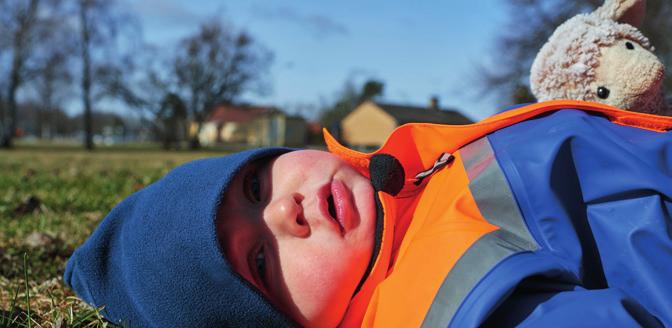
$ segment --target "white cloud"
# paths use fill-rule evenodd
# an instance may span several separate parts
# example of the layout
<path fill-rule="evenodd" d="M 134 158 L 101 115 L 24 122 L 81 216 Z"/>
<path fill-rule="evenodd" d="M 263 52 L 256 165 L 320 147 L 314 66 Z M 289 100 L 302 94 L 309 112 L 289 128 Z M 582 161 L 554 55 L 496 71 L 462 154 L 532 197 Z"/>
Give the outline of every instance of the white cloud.
<path fill-rule="evenodd" d="M 349 31 L 345 25 L 327 16 L 319 14 L 310 14 L 302 13 L 291 7 L 285 6 L 268 7 L 268 6 L 253 5 L 250 9 L 252 16 L 267 20 L 275 20 L 288 22 L 310 30 L 316 37 L 322 37 L 334 35 L 348 35 Z"/>
<path fill-rule="evenodd" d="M 168 26 L 173 25 L 186 25 L 191 26 L 200 24 L 203 20 L 203 18 L 179 3 L 175 2 L 158 0 L 144 0 L 142 1 L 128 1 L 128 4 L 133 10 L 136 13 L 144 19 L 149 19 L 153 20 L 157 23 Z"/>

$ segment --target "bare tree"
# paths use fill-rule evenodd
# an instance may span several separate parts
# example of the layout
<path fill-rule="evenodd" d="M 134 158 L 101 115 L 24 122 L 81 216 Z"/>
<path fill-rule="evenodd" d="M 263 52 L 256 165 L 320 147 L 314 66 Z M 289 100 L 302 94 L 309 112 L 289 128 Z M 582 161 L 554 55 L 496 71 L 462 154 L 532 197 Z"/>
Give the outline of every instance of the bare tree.
<path fill-rule="evenodd" d="M 17 93 L 19 89 L 26 80 L 26 63 L 34 45 L 34 33 L 37 19 L 39 0 L 8 0 L 6 1 L 0 1 L 0 35 L 6 36 L 0 43 L 0 48 L 4 49 L 10 54 L 11 58 L 8 62 L 10 63 L 6 85 L 6 105 L 2 107 L 6 108 L 7 115 L 3 115 L 4 122 L 4 127 L 0 142 L 2 147 L 7 148 L 12 147 L 12 140 L 17 127 Z"/>
<path fill-rule="evenodd" d="M 182 142 L 186 139 L 187 131 L 187 111 L 186 106 L 178 93 L 178 86 L 174 72 L 164 69 L 171 66 L 173 59 L 163 55 L 167 51 L 161 51 L 150 45 L 145 45 L 142 50 L 137 52 L 134 60 L 138 68 L 125 74 L 118 74 L 116 79 L 108 85 L 112 93 L 116 95 L 127 105 L 131 108 L 139 111 L 144 125 L 149 126 L 156 138 L 161 141 L 164 149 L 179 149 Z"/>
<path fill-rule="evenodd" d="M 164 149 L 179 149 L 187 134 L 187 108 L 177 91 L 178 87 L 173 72 L 165 72 L 165 67 L 169 66 L 156 50 L 150 47 L 138 58 L 142 63 L 143 69 L 138 70 L 134 80 L 119 87 L 126 104 L 142 112 L 146 124 L 150 126 L 153 133 L 162 144 Z"/>
<path fill-rule="evenodd" d="M 131 57 L 118 52 L 120 45 L 117 40 L 122 27 L 129 27 L 129 35 L 134 34 L 132 30 L 135 26 L 131 17 L 118 9 L 113 0 L 77 0 L 76 10 L 78 19 L 79 37 L 79 57 L 81 65 L 81 94 L 84 112 L 84 129 L 85 137 L 84 144 L 86 149 L 90 150 L 94 148 L 93 139 L 93 107 L 96 102 L 106 97 L 117 97 L 116 88 L 124 73 L 133 68 Z"/>
<path fill-rule="evenodd" d="M 477 82 L 481 90 L 479 96 L 488 95 L 497 97 L 502 105 L 510 105 L 535 100 L 529 89 L 529 74 L 532 63 L 537 53 L 556 28 L 566 20 L 581 12 L 590 12 L 602 4 L 604 0 L 579 0 L 575 1 L 553 0 L 508 0 L 511 20 L 496 41 L 493 51 L 493 56 L 490 64 L 480 67 L 477 74 L 479 78 Z M 672 0 L 647 0 L 647 14 L 642 31 L 650 39 L 657 49 L 656 53 L 669 70 L 672 64 L 672 40 L 669 36 L 672 31 Z M 672 90 L 672 80 L 669 75 L 666 81 L 666 88 L 669 95 Z M 522 22 L 521 17 L 526 18 Z"/>
<path fill-rule="evenodd" d="M 200 31 L 194 35 L 186 38 L 180 43 L 174 62 L 174 70 L 179 90 L 183 90 L 181 98 L 185 100 L 190 117 L 196 125 L 196 132 L 191 139 L 191 148 L 199 148 L 198 134 L 204 121 L 210 113 L 214 106 L 219 103 L 234 103 L 244 92 L 252 90 L 259 90 L 259 86 L 263 83 L 262 77 L 271 63 L 272 57 L 271 53 L 259 45 L 245 31 L 237 32 L 218 21 L 212 21 L 201 26 Z"/>
<path fill-rule="evenodd" d="M 93 149 L 93 128 L 92 115 L 91 92 L 92 77 L 91 66 L 91 54 L 90 52 L 92 35 L 95 31 L 95 25 L 91 21 L 92 11 L 99 8 L 105 2 L 96 2 L 88 0 L 79 0 L 79 17 L 81 44 L 80 45 L 82 68 L 81 79 L 82 97 L 84 110 L 85 148 L 89 150 Z"/>
<path fill-rule="evenodd" d="M 179 96 L 174 93 L 169 93 L 163 98 L 160 109 L 157 115 L 157 125 L 158 131 L 162 144 L 163 148 L 167 150 L 173 148 L 178 149 L 182 135 L 186 130 L 186 126 L 184 126 L 187 118 L 187 113 L 186 106 Z"/>
<path fill-rule="evenodd" d="M 35 47 L 30 61 L 31 73 L 31 79 L 29 83 L 36 94 L 35 99 L 38 109 L 36 117 L 36 132 L 38 137 L 54 137 L 58 123 L 54 120 L 59 117 L 54 113 L 66 98 L 72 94 L 71 84 L 74 78 L 71 63 L 76 51 L 75 38 L 71 37 L 74 33 L 72 26 L 66 24 L 68 13 L 62 1 L 53 1 L 45 10 L 36 29 L 36 33 L 40 41 Z"/>
<path fill-rule="evenodd" d="M 69 58 L 66 53 L 60 52 L 54 52 L 45 57 L 43 63 L 38 69 L 32 84 L 37 94 L 36 101 L 38 104 L 37 138 L 42 138 L 46 137 L 50 139 L 54 137 L 56 122 L 48 119 L 53 111 L 60 107 L 64 99 L 70 95 L 70 85 L 73 80 L 72 73 L 68 64 Z"/>

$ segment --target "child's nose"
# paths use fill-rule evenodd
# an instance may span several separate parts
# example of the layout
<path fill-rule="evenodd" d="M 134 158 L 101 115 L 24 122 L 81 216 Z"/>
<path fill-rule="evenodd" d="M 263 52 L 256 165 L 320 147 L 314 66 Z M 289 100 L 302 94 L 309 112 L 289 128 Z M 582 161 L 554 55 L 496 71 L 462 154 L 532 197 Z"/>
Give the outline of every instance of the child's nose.
<path fill-rule="evenodd" d="M 310 233 L 310 227 L 304 216 L 302 203 L 303 196 L 296 194 L 292 194 L 278 199 L 271 203 L 266 212 L 267 224 L 273 226 L 274 230 L 278 229 L 283 233 L 289 234 L 296 237 L 307 237 Z"/>

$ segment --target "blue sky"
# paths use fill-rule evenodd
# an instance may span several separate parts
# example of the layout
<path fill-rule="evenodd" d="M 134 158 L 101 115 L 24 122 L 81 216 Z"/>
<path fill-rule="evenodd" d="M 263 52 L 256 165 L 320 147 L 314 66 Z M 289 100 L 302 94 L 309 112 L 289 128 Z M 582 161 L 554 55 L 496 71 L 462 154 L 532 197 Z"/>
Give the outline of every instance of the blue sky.
<path fill-rule="evenodd" d="M 488 61 L 494 39 L 506 20 L 506 11 L 499 0 L 447 1 L 430 0 L 400 1 L 356 1 L 352 0 L 330 1 L 274 1 L 270 0 L 228 1 L 203 0 L 194 1 L 145 0 L 141 1 L 125 0 L 129 9 L 141 19 L 145 41 L 168 50 L 180 39 L 196 31 L 200 22 L 219 17 L 235 26 L 246 30 L 258 41 L 274 53 L 274 61 L 268 76 L 272 91 L 265 95 L 246 94 L 245 99 L 253 103 L 274 105 L 310 116 L 311 112 L 301 112 L 299 108 L 331 102 L 348 79 L 358 84 L 371 77 L 385 82 L 384 101 L 415 105 L 425 105 L 433 94 L 439 96 L 442 106 L 456 108 L 472 118 L 480 119 L 496 111 L 495 99 L 476 99 L 474 88 L 476 66 Z"/>

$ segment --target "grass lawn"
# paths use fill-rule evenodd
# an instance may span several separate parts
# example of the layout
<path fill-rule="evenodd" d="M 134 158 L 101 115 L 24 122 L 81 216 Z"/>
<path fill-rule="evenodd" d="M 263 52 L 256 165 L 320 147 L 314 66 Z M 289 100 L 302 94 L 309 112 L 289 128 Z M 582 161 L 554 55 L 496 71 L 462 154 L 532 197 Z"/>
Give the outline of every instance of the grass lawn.
<path fill-rule="evenodd" d="M 223 154 L 203 152 L 163 152 L 156 150 L 129 149 L 101 150 L 89 153 L 76 149 L 55 149 L 19 149 L 0 152 L 0 327 L 101 327 L 110 325 L 102 320 L 96 309 L 92 309 L 77 299 L 69 289 L 65 287 L 62 277 L 66 261 L 76 247 L 83 242 L 102 219 L 122 199 L 156 180 L 172 168 L 189 160 Z"/>

